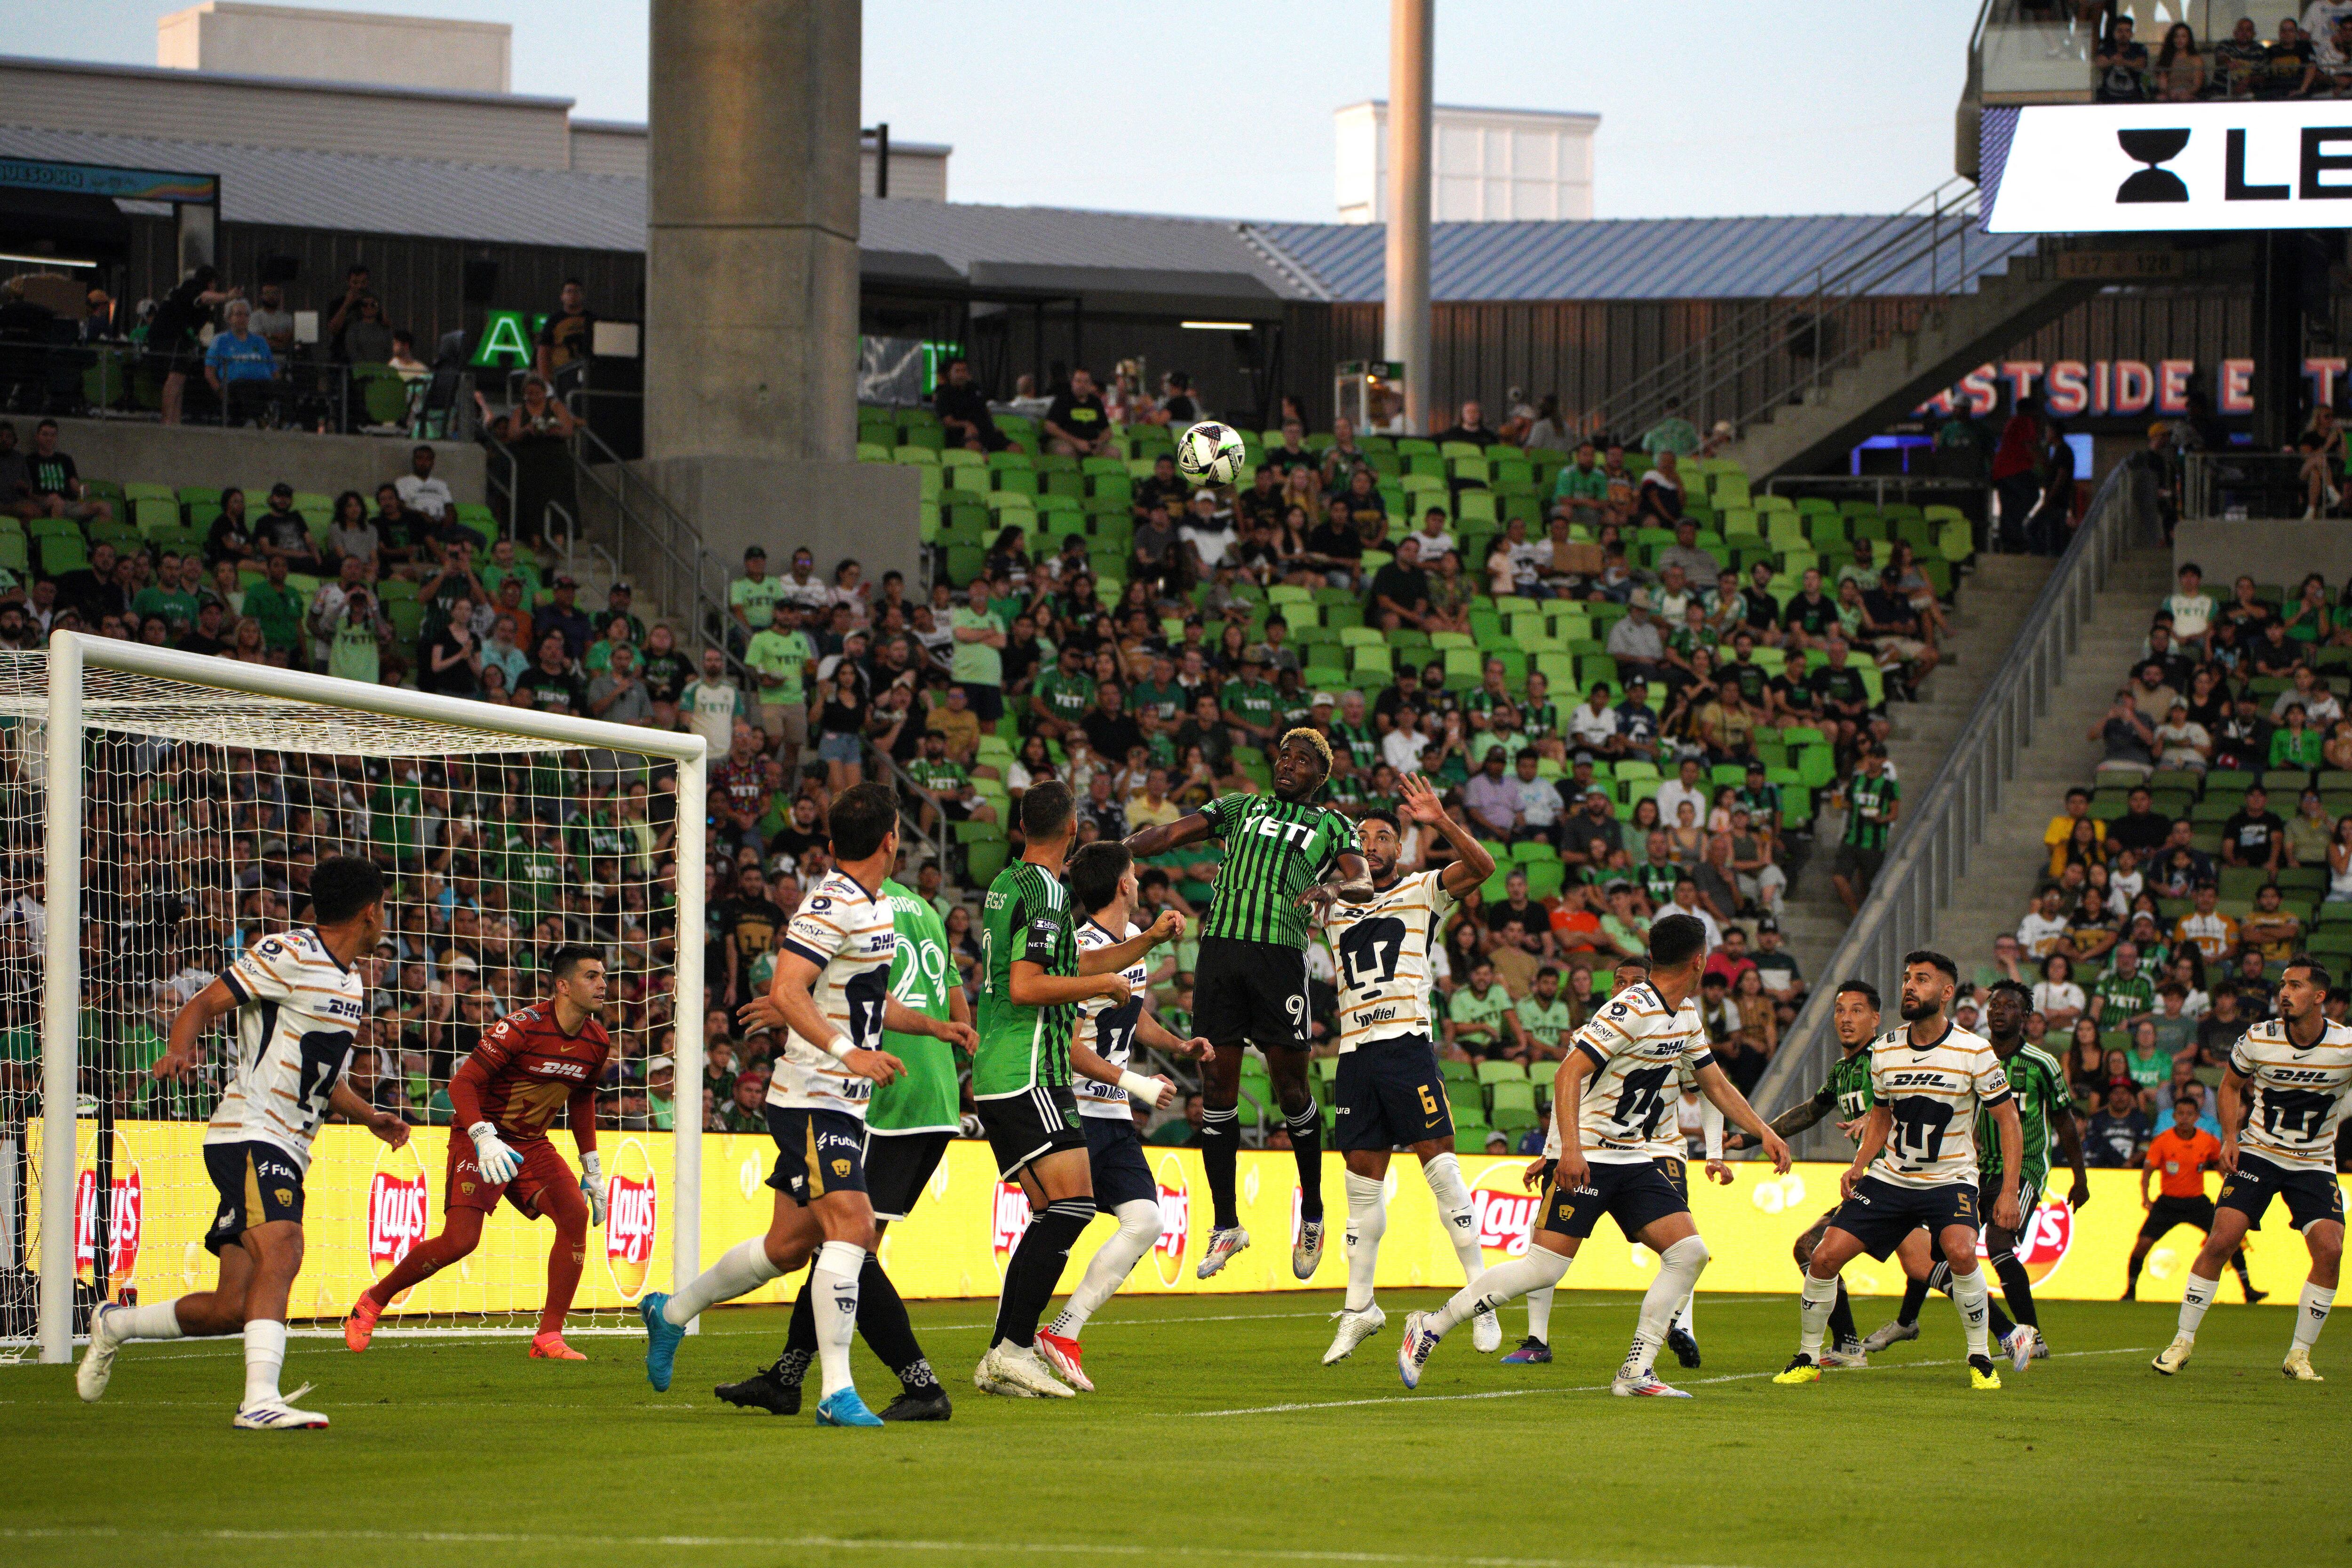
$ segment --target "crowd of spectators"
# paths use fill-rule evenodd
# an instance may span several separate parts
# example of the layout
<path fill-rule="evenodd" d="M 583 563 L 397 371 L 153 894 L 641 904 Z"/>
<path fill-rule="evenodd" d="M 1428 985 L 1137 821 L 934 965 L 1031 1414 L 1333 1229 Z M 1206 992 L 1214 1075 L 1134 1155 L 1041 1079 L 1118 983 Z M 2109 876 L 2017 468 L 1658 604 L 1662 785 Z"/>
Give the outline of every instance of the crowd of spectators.
<path fill-rule="evenodd" d="M 2133 18 L 2103 5 L 2091 58 L 2095 94 L 2100 102 L 2186 101 L 2218 100 L 2272 101 L 2352 97 L 2352 8 L 2340 0 L 2311 0 L 2301 15 L 2281 16 L 2273 37 L 2265 40 L 2252 17 L 2238 16 L 2227 38 L 2201 47 L 2195 27 L 2184 20 L 2167 26 L 2154 48 L 2137 35 Z"/>

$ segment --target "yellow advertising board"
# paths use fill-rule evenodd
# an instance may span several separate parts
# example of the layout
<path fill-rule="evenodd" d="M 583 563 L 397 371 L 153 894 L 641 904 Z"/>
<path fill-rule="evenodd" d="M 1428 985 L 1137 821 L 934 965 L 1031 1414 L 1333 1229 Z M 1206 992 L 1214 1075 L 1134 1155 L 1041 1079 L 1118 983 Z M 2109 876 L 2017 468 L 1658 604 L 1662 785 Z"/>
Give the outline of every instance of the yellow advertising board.
<path fill-rule="evenodd" d="M 393 1152 L 356 1127 L 322 1129 L 306 1184 L 306 1259 L 294 1302 L 296 1316 L 340 1317 L 359 1291 L 441 1225 L 446 1129 L 418 1129 L 406 1148 Z M 1192 1149 L 1155 1148 L 1147 1152 L 1159 1188 L 1164 1235 L 1126 1283 L 1129 1293 L 1232 1293 L 1344 1287 L 1344 1185 L 1339 1158 L 1327 1155 L 1323 1173 L 1331 1240 L 1311 1281 L 1292 1279 L 1288 1253 L 1298 1218 L 1295 1164 L 1288 1153 L 1242 1153 L 1238 1215 L 1255 1244 L 1209 1282 L 1193 1278 L 1213 1219 L 1201 1157 Z M 109 1285 L 133 1285 L 150 1300 L 210 1286 L 214 1268 L 201 1243 L 215 1200 L 201 1158 L 201 1124 L 127 1121 L 116 1124 Z M 994 1297 L 1028 1215 L 1019 1189 L 999 1183 L 985 1143 L 953 1142 L 913 1215 L 889 1227 L 881 1257 L 908 1299 Z M 1691 1198 L 1712 1256 L 1704 1288 L 1748 1294 L 1793 1290 L 1792 1244 L 1835 1199 L 1840 1165 L 1802 1164 L 1778 1177 L 1760 1163 L 1739 1163 L 1728 1187 L 1697 1179 Z M 578 1307 L 625 1310 L 648 1289 L 669 1289 L 674 1189 L 667 1135 L 607 1132 L 602 1138 L 613 1194 L 606 1225 L 593 1233 Z M 2125 1263 L 2143 1217 L 2136 1172 L 2092 1171 L 2092 1201 L 2078 1214 L 2053 1197 L 2037 1210 L 2020 1252 L 2042 1300 L 2111 1300 L 2122 1294 Z M 395 1301 L 394 1313 L 459 1314 L 535 1311 L 551 1229 L 504 1208 L 490 1219 L 477 1253 Z M 764 1135 L 705 1135 L 700 1222 L 705 1261 L 769 1224 L 773 1146 Z M 1390 1173 L 1390 1216 L 1378 1273 L 1381 1287 L 1455 1286 L 1461 1274 L 1415 1161 L 1400 1155 Z M 1524 1158 L 1463 1157 L 1487 1263 L 1521 1252 L 1538 1198 L 1521 1185 Z M 1655 1258 L 1602 1222 L 1564 1283 L 1573 1289 L 1642 1289 L 1654 1275 Z M 2248 1247 L 2257 1289 L 2292 1291 L 2308 1267 L 2304 1247 L 2279 1208 Z M 2149 1300 L 2177 1296 L 2200 1236 L 2180 1228 L 2151 1254 L 2141 1288 Z M 95 1127 L 85 1122 L 78 1163 L 77 1266 L 92 1272 Z M 1900 1292 L 1900 1268 L 1861 1258 L 1845 1271 L 1849 1289 L 1863 1295 Z M 1075 1247 L 1061 1289 L 1071 1289 L 1114 1222 L 1102 1216 Z M 791 1300 L 798 1275 L 764 1286 L 751 1300 Z"/>

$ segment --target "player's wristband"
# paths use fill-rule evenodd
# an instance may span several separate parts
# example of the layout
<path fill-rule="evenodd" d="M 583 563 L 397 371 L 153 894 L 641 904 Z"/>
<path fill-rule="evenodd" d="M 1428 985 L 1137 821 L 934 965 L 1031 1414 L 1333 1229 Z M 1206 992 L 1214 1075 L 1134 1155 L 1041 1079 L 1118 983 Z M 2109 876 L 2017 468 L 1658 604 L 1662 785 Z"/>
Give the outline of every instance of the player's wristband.
<path fill-rule="evenodd" d="M 495 1127 L 485 1120 L 469 1124 L 466 1131 L 468 1137 L 478 1144 L 487 1137 L 495 1136 L 496 1131 Z"/>
<path fill-rule="evenodd" d="M 601 1165 L 601 1156 L 599 1151 L 590 1150 L 581 1154 L 581 1162 L 583 1172 L 589 1176 L 601 1180 L 603 1175 Z"/>
<path fill-rule="evenodd" d="M 857 1048 L 846 1035 L 836 1035 L 825 1047 L 826 1051 L 834 1059 L 844 1060 Z"/>
<path fill-rule="evenodd" d="M 1141 1100 L 1150 1109 L 1158 1110 L 1162 1103 L 1162 1086 L 1156 1080 L 1129 1070 L 1121 1070 L 1118 1085 L 1130 1096 Z"/>

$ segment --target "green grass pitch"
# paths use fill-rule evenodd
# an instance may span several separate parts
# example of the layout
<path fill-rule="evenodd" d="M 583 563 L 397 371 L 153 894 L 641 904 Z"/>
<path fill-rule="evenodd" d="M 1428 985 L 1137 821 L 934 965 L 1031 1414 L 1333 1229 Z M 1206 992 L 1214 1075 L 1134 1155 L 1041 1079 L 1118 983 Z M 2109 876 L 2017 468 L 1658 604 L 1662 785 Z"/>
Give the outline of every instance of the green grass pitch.
<path fill-rule="evenodd" d="M 2172 1306 L 2052 1303 L 2042 1316 L 2057 1353 L 1990 1394 L 1969 1390 L 1953 1309 L 1931 1300 L 1920 1339 L 1810 1387 L 1773 1386 L 1797 1331 L 1793 1297 L 1700 1297 L 1701 1370 L 1661 1369 L 1697 1395 L 1690 1401 L 1617 1401 L 1605 1391 L 1634 1319 L 1631 1296 L 1562 1291 L 1553 1321 L 1555 1363 L 1514 1369 L 1472 1351 L 1466 1328 L 1438 1349 L 1418 1394 L 1402 1390 L 1387 1331 L 1336 1369 L 1318 1365 L 1336 1300 L 1321 1295 L 1118 1300 L 1087 1331 L 1089 1370 L 1104 1392 L 1068 1402 L 997 1401 L 971 1389 L 991 1303 L 918 1303 L 915 1322 L 956 1402 L 951 1424 L 841 1432 L 719 1405 L 708 1390 L 772 1357 L 784 1326 L 779 1309 L 717 1310 L 682 1348 L 671 1393 L 649 1390 L 636 1336 L 583 1338 L 587 1364 L 529 1362 L 523 1339 L 383 1339 L 362 1358 L 329 1338 L 297 1338 L 285 1371 L 335 1423 L 327 1433 L 241 1434 L 227 1426 L 242 1374 L 236 1341 L 128 1346 L 101 1405 L 79 1405 L 67 1367 L 0 1369 L 0 1563 L 32 1564 L 381 1565 L 835 1564 L 1126 1562 L 1767 1568 L 1980 1568 L 1988 1562 L 2129 1567 L 2219 1552 L 2226 1530 L 2267 1568 L 2352 1562 L 2352 1518 L 2342 1506 L 2352 1427 L 2352 1324 L 2320 1342 L 2321 1386 L 2280 1377 L 2292 1307 L 2216 1305 L 2186 1374 L 2165 1381 L 2146 1364 L 2173 1328 Z M 859 1384 L 877 1408 L 892 1380 L 859 1348 Z M 1437 1292 L 1385 1293 L 1392 1327 Z M 1865 1331 L 1888 1316 L 1889 1300 L 1856 1300 Z M 1525 1321 L 1517 1304 L 1503 1312 L 1507 1345 Z"/>

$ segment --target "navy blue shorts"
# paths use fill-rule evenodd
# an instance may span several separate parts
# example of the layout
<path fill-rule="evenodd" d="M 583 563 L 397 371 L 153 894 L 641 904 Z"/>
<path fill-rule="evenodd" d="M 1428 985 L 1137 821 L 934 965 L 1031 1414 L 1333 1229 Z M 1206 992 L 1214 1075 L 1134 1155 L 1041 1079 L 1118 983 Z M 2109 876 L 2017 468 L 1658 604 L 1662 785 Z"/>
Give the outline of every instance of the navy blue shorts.
<path fill-rule="evenodd" d="M 1564 1188 L 1555 1175 L 1546 1193 L 1539 1228 L 1580 1239 L 1588 1237 L 1602 1215 L 1615 1219 L 1628 1241 L 1656 1220 L 1688 1210 L 1687 1199 L 1673 1179 L 1660 1163 L 1646 1160 L 1632 1163 L 1590 1163 L 1587 1186 Z"/>
<path fill-rule="evenodd" d="M 1098 1210 L 1107 1214 L 1131 1201 L 1158 1202 L 1158 1188 L 1149 1166 L 1143 1144 L 1130 1118 L 1080 1115 L 1078 1120 L 1084 1130 L 1089 1154 L 1094 1198 Z"/>
<path fill-rule="evenodd" d="M 1902 1186 L 1867 1174 L 1857 1183 L 1853 1194 L 1832 1214 L 1829 1224 L 1855 1237 L 1872 1258 L 1884 1261 L 1912 1231 L 1925 1226 L 1934 1240 L 1948 1227 L 1959 1225 L 1974 1232 L 1981 1228 L 1978 1212 L 1978 1190 L 1974 1185 L 1954 1183 L 1923 1189 Z"/>
<path fill-rule="evenodd" d="M 1386 1150 L 1439 1139 L 1451 1147 L 1455 1130 L 1445 1087 L 1431 1040 L 1425 1036 L 1411 1035 L 1373 1041 L 1339 1056 L 1335 1084 L 1334 1147 L 1341 1151 Z"/>
<path fill-rule="evenodd" d="M 765 1107 L 768 1126 L 779 1150 L 774 1170 L 765 1184 L 786 1193 L 803 1205 L 838 1191 L 867 1192 L 865 1165 L 866 1130 L 863 1119 L 845 1112 L 771 1105 Z"/>
<path fill-rule="evenodd" d="M 2341 1186 L 2333 1172 L 2297 1170 L 2252 1153 L 2241 1152 L 2235 1173 L 2225 1173 L 2216 1207 L 2241 1211 L 2249 1216 L 2250 1228 L 2257 1228 L 2274 1196 L 2285 1199 L 2293 1226 L 2300 1232 L 2323 1220 L 2343 1221 L 2345 1212 Z"/>
<path fill-rule="evenodd" d="M 304 1173 L 292 1157 L 271 1143 L 258 1141 L 203 1144 L 203 1155 L 206 1170 L 220 1197 L 215 1217 L 204 1237 L 206 1248 L 215 1255 L 238 1244 L 245 1231 L 275 1221 L 302 1222 L 305 1203 Z"/>

